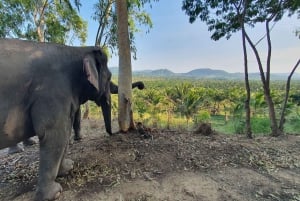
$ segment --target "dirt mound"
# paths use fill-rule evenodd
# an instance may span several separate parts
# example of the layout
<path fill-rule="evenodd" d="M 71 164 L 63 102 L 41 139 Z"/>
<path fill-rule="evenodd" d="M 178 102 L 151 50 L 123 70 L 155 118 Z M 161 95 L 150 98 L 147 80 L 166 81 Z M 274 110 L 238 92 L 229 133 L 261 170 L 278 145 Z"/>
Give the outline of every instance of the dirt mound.
<path fill-rule="evenodd" d="M 147 129 L 148 138 L 143 137 L 140 132 L 116 135 L 110 137 L 105 134 L 103 128 L 98 121 L 84 120 L 82 125 L 83 135 L 82 141 L 70 144 L 68 156 L 75 161 L 75 168 L 68 176 L 56 179 L 62 184 L 64 190 L 59 200 L 63 201 L 76 200 L 113 200 L 136 201 L 181 200 L 300 200 L 300 136 L 287 136 L 280 138 L 261 137 L 249 140 L 239 136 L 229 136 L 217 134 L 206 136 L 188 132 L 180 132 L 168 130 L 155 130 Z M 7 155 L 3 150 L 0 154 L 0 200 L 31 200 L 34 194 L 37 177 L 38 157 L 38 145 L 25 149 L 25 152 L 13 155 Z"/>
<path fill-rule="evenodd" d="M 214 134 L 215 134 L 215 133 L 212 128 L 211 125 L 212 124 L 206 123 L 200 123 L 197 128 L 194 132 L 196 134 L 201 134 L 207 136 Z"/>

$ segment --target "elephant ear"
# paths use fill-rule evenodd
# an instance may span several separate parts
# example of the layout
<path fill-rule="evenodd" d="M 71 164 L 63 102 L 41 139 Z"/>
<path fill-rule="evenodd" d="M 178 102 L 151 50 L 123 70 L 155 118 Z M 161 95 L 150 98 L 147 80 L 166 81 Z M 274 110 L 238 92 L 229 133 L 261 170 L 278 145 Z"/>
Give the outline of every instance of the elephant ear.
<path fill-rule="evenodd" d="M 85 56 L 83 60 L 83 69 L 87 79 L 91 85 L 92 84 L 99 92 L 99 88 L 98 73 L 96 67 L 95 60 L 90 56 Z"/>

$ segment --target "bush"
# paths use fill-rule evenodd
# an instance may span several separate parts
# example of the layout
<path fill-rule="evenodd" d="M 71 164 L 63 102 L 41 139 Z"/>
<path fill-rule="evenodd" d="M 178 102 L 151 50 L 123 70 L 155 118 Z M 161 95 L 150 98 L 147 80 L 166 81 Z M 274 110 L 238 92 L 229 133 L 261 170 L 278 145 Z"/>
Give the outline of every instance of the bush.
<path fill-rule="evenodd" d="M 210 113 L 206 111 L 200 111 L 199 114 L 194 116 L 193 121 L 196 125 L 197 124 L 200 122 L 208 122 L 211 118 Z"/>

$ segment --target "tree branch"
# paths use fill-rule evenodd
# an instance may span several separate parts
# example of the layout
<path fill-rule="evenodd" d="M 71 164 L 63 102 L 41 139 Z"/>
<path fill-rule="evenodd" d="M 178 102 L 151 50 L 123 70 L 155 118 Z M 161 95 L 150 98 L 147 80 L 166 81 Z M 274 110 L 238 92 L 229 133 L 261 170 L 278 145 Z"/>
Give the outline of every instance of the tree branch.
<path fill-rule="evenodd" d="M 267 66 L 266 75 L 266 83 L 269 88 L 270 82 L 270 74 L 271 58 L 272 46 L 271 42 L 270 33 L 269 22 L 271 21 L 266 21 L 266 32 L 268 49 L 267 58 L 267 64 L 266 68 Z"/>
<path fill-rule="evenodd" d="M 252 49 L 255 55 L 257 60 L 260 73 L 262 82 L 263 82 L 263 86 L 265 89 L 266 80 L 263 68 L 259 54 L 255 46 L 248 35 L 246 31 L 245 32 L 245 36 L 247 40 L 247 41 Z"/>
<path fill-rule="evenodd" d="M 256 47 L 266 36 L 266 34 L 264 34 L 255 44 Z M 270 33 L 272 31 L 277 22 L 274 22 L 274 23 L 270 29 Z"/>

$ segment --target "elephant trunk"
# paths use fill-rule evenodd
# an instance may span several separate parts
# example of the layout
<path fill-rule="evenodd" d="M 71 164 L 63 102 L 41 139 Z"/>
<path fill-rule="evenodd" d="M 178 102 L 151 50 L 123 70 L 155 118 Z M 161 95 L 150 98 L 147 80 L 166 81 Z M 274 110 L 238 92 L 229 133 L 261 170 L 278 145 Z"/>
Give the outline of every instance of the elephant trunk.
<path fill-rule="evenodd" d="M 102 111 L 102 115 L 103 113 L 104 121 L 107 134 L 108 132 L 111 136 L 112 133 L 111 122 L 111 99 L 110 94 L 105 95 L 107 96 L 102 96 L 101 101 L 100 99 L 100 104 Z"/>

